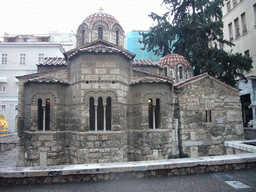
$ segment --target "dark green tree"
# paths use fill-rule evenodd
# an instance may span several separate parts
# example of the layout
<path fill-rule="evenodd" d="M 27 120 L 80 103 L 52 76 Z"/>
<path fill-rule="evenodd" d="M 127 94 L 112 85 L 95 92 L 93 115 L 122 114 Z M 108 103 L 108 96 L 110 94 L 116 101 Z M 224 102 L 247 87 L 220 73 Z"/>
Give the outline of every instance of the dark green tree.
<path fill-rule="evenodd" d="M 252 67 L 252 59 L 237 53 L 233 54 L 232 52 L 228 53 L 222 49 L 223 45 L 234 46 L 232 42 L 223 39 L 223 30 L 222 12 L 223 0 L 164 0 L 162 4 L 167 5 L 169 11 L 162 16 L 152 13 L 149 16 L 158 23 L 153 27 L 151 27 L 149 33 L 143 34 L 143 40 L 140 42 L 144 44 L 144 48 L 149 51 L 153 50 L 155 54 L 164 56 L 171 53 L 174 49 L 175 53 L 185 56 L 187 60 L 189 60 L 194 70 L 194 74 L 197 75 L 206 72 L 235 87 L 237 77 L 244 78 L 244 72 L 249 72 Z M 168 21 L 168 17 L 173 16 L 172 24 Z M 175 42 L 173 47 L 171 42 Z"/>

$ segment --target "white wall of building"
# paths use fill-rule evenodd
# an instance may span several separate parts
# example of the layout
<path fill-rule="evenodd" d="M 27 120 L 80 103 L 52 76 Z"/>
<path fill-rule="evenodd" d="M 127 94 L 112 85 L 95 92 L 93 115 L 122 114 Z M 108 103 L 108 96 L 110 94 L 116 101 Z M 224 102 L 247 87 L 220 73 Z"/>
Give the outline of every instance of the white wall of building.
<path fill-rule="evenodd" d="M 38 72 L 36 65 L 39 61 L 39 54 L 43 54 L 45 58 L 46 57 L 64 57 L 63 55 L 64 51 L 63 47 L 59 44 L 51 43 L 0 43 L 0 83 L 5 83 L 6 86 L 5 91 L 0 91 L 0 114 L 4 115 L 4 116 L 8 122 L 8 132 L 16 132 L 16 124 L 15 119 L 17 115 L 16 107 L 18 104 L 18 80 L 14 77 Z M 25 64 L 20 64 L 20 54 L 26 54 L 25 60 Z M 4 64 L 2 60 L 3 54 L 7 54 L 7 64 Z M 3 104 L 6 107 L 2 107 Z"/>
<path fill-rule="evenodd" d="M 246 51 L 249 51 L 249 55 L 253 58 L 253 67 L 254 67 L 250 73 L 247 76 L 256 74 L 256 1 L 254 0 L 230 0 L 228 1 L 224 1 L 223 14 L 223 18 L 224 26 L 223 30 L 225 39 L 230 40 L 231 36 L 230 32 L 229 27 L 232 23 L 232 30 L 233 38 L 232 42 L 236 45 L 232 47 L 225 46 L 225 50 L 230 52 L 233 48 L 233 53 L 237 53 L 235 52 L 241 53 L 244 55 Z M 237 27 L 235 25 L 235 21 L 237 18 L 239 26 L 239 31 L 240 35 L 236 36 Z M 229 12 L 228 9 L 228 2 L 230 5 L 231 9 Z M 245 23 L 244 25 L 243 18 L 243 13 L 245 16 Z M 244 29 L 244 26 L 246 26 L 247 30 Z"/>

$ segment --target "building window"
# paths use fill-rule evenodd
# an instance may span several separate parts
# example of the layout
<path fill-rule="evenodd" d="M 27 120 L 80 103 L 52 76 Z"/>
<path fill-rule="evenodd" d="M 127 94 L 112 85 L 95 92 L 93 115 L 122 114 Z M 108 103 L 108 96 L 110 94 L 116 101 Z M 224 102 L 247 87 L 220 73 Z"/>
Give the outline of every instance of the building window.
<path fill-rule="evenodd" d="M 82 45 L 86 44 L 84 43 L 85 41 L 85 30 L 82 30 L 81 34 L 82 32 L 81 37 L 81 45 Z"/>
<path fill-rule="evenodd" d="M 167 72 L 167 67 L 165 67 L 164 70 L 164 75 L 167 76 L 168 75 Z"/>
<path fill-rule="evenodd" d="M 98 29 L 98 39 L 103 39 L 103 29 L 104 28 L 100 27 Z"/>
<path fill-rule="evenodd" d="M 153 99 L 149 98 L 151 99 L 148 99 L 148 112 L 149 124 L 149 128 L 151 129 L 155 129 L 160 127 L 160 99 L 158 98 L 156 99 L 156 103 L 154 106 Z"/>
<path fill-rule="evenodd" d="M 2 54 L 2 65 L 6 65 L 7 63 L 7 54 Z"/>
<path fill-rule="evenodd" d="M 117 29 L 116 34 L 116 44 L 118 47 L 119 43 L 119 31 Z"/>
<path fill-rule="evenodd" d="M 234 8 L 237 4 L 237 0 L 233 0 L 233 6 Z"/>
<path fill-rule="evenodd" d="M 153 100 L 150 98 L 148 101 L 148 108 L 149 122 L 149 128 L 152 129 L 153 129 Z"/>
<path fill-rule="evenodd" d="M 43 129 L 43 112 L 42 99 L 38 99 L 38 119 L 37 117 L 38 121 L 38 130 L 42 131 Z"/>
<path fill-rule="evenodd" d="M 1 110 L 6 110 L 6 105 L 1 105 Z"/>
<path fill-rule="evenodd" d="M 111 97 L 109 97 L 107 98 L 106 111 L 106 129 L 107 131 L 111 130 Z"/>
<path fill-rule="evenodd" d="M 89 102 L 90 128 L 91 131 L 110 131 L 111 129 L 111 119 L 112 117 L 111 113 L 112 107 L 112 102 L 111 97 L 107 97 L 106 103 L 107 104 L 103 105 L 103 98 L 101 97 L 98 98 L 98 104 L 94 104 L 94 98 L 92 97 L 90 97 Z"/>
<path fill-rule="evenodd" d="M 94 98 L 92 97 L 90 97 L 89 102 L 89 106 L 90 120 L 90 129 L 91 131 L 95 131 L 95 111 Z"/>
<path fill-rule="evenodd" d="M 240 31 L 239 24 L 239 20 L 237 17 L 234 21 L 235 25 L 235 34 L 236 38 L 240 36 Z"/>
<path fill-rule="evenodd" d="M 155 114 L 155 128 L 159 128 L 160 126 L 160 99 L 158 99 L 160 98 L 156 99 Z"/>
<path fill-rule="evenodd" d="M 37 121 L 38 125 L 38 130 L 42 131 L 49 130 L 50 130 L 50 99 L 46 99 L 46 102 L 44 106 L 43 103 L 42 99 L 39 98 L 38 101 L 38 123 Z"/>
<path fill-rule="evenodd" d="M 206 122 L 212 122 L 212 111 L 210 110 L 206 110 L 206 114 L 205 112 L 206 115 L 205 118 L 206 116 L 205 121 Z"/>
<path fill-rule="evenodd" d="M 44 54 L 40 53 L 38 57 L 38 61 L 39 63 L 43 61 L 44 59 Z"/>
<path fill-rule="evenodd" d="M 104 130 L 104 110 L 103 103 L 103 99 L 104 98 L 100 97 L 98 99 L 97 115 L 97 130 L 102 131 Z"/>
<path fill-rule="evenodd" d="M 18 105 L 15 105 L 15 110 L 18 110 Z"/>
<path fill-rule="evenodd" d="M 233 27 L 231 22 L 229 25 L 228 23 L 229 35 L 230 41 L 234 40 L 233 39 Z"/>
<path fill-rule="evenodd" d="M 183 71 L 182 67 L 179 67 L 179 78 L 182 79 L 183 79 Z"/>
<path fill-rule="evenodd" d="M 244 53 L 246 57 L 250 57 L 249 49 L 248 51 L 247 49 Z"/>
<path fill-rule="evenodd" d="M 231 1 L 227 2 L 227 11 L 228 13 L 231 9 L 231 3 L 230 2 Z"/>
<path fill-rule="evenodd" d="M 256 4 L 253 5 L 254 19 L 254 28 L 256 28 Z"/>
<path fill-rule="evenodd" d="M 0 83 L 0 92 L 5 92 L 6 90 L 6 83 Z"/>
<path fill-rule="evenodd" d="M 20 65 L 25 65 L 26 58 L 26 54 L 20 54 Z"/>
<path fill-rule="evenodd" d="M 23 42 L 28 42 L 29 41 L 29 37 L 28 39 L 27 37 L 23 39 L 25 41 Z"/>
<path fill-rule="evenodd" d="M 244 12 L 241 16 L 242 27 L 243 33 L 243 34 L 247 32 L 247 28 L 246 21 L 245 13 Z"/>

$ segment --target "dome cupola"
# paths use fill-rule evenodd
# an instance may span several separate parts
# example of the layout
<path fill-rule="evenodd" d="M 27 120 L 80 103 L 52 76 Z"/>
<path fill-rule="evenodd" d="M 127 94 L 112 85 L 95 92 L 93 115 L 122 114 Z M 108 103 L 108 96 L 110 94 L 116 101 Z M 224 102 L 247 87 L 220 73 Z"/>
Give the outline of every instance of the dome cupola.
<path fill-rule="evenodd" d="M 77 35 L 77 47 L 79 47 L 85 44 L 89 43 L 98 39 L 101 39 L 112 43 L 116 45 L 124 48 L 124 43 L 125 33 L 123 29 L 117 20 L 111 15 L 106 13 L 100 12 L 88 15 L 79 27 L 78 26 Z"/>
<path fill-rule="evenodd" d="M 167 55 L 158 60 L 157 64 L 159 64 L 163 69 L 163 75 L 165 75 L 174 78 L 175 83 L 182 81 L 193 76 L 193 70 L 189 62 L 184 56 L 177 54 L 171 54 Z"/>

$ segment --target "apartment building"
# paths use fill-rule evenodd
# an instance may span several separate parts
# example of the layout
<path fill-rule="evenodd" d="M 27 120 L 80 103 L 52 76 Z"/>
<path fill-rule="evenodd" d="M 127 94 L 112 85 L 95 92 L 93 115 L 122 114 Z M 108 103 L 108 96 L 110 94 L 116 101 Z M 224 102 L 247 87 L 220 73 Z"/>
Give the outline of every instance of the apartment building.
<path fill-rule="evenodd" d="M 234 53 L 238 52 L 244 55 L 252 57 L 253 61 L 253 68 L 250 73 L 246 74 L 247 80 L 241 80 L 238 85 L 241 90 L 241 98 L 243 113 L 243 119 L 244 127 L 252 126 L 256 128 L 255 110 L 256 92 L 256 0 L 229 0 L 224 2 L 223 13 L 224 31 L 224 38 L 233 42 L 236 45 L 232 47 L 225 46 L 224 49 L 227 51 L 231 51 Z"/>

